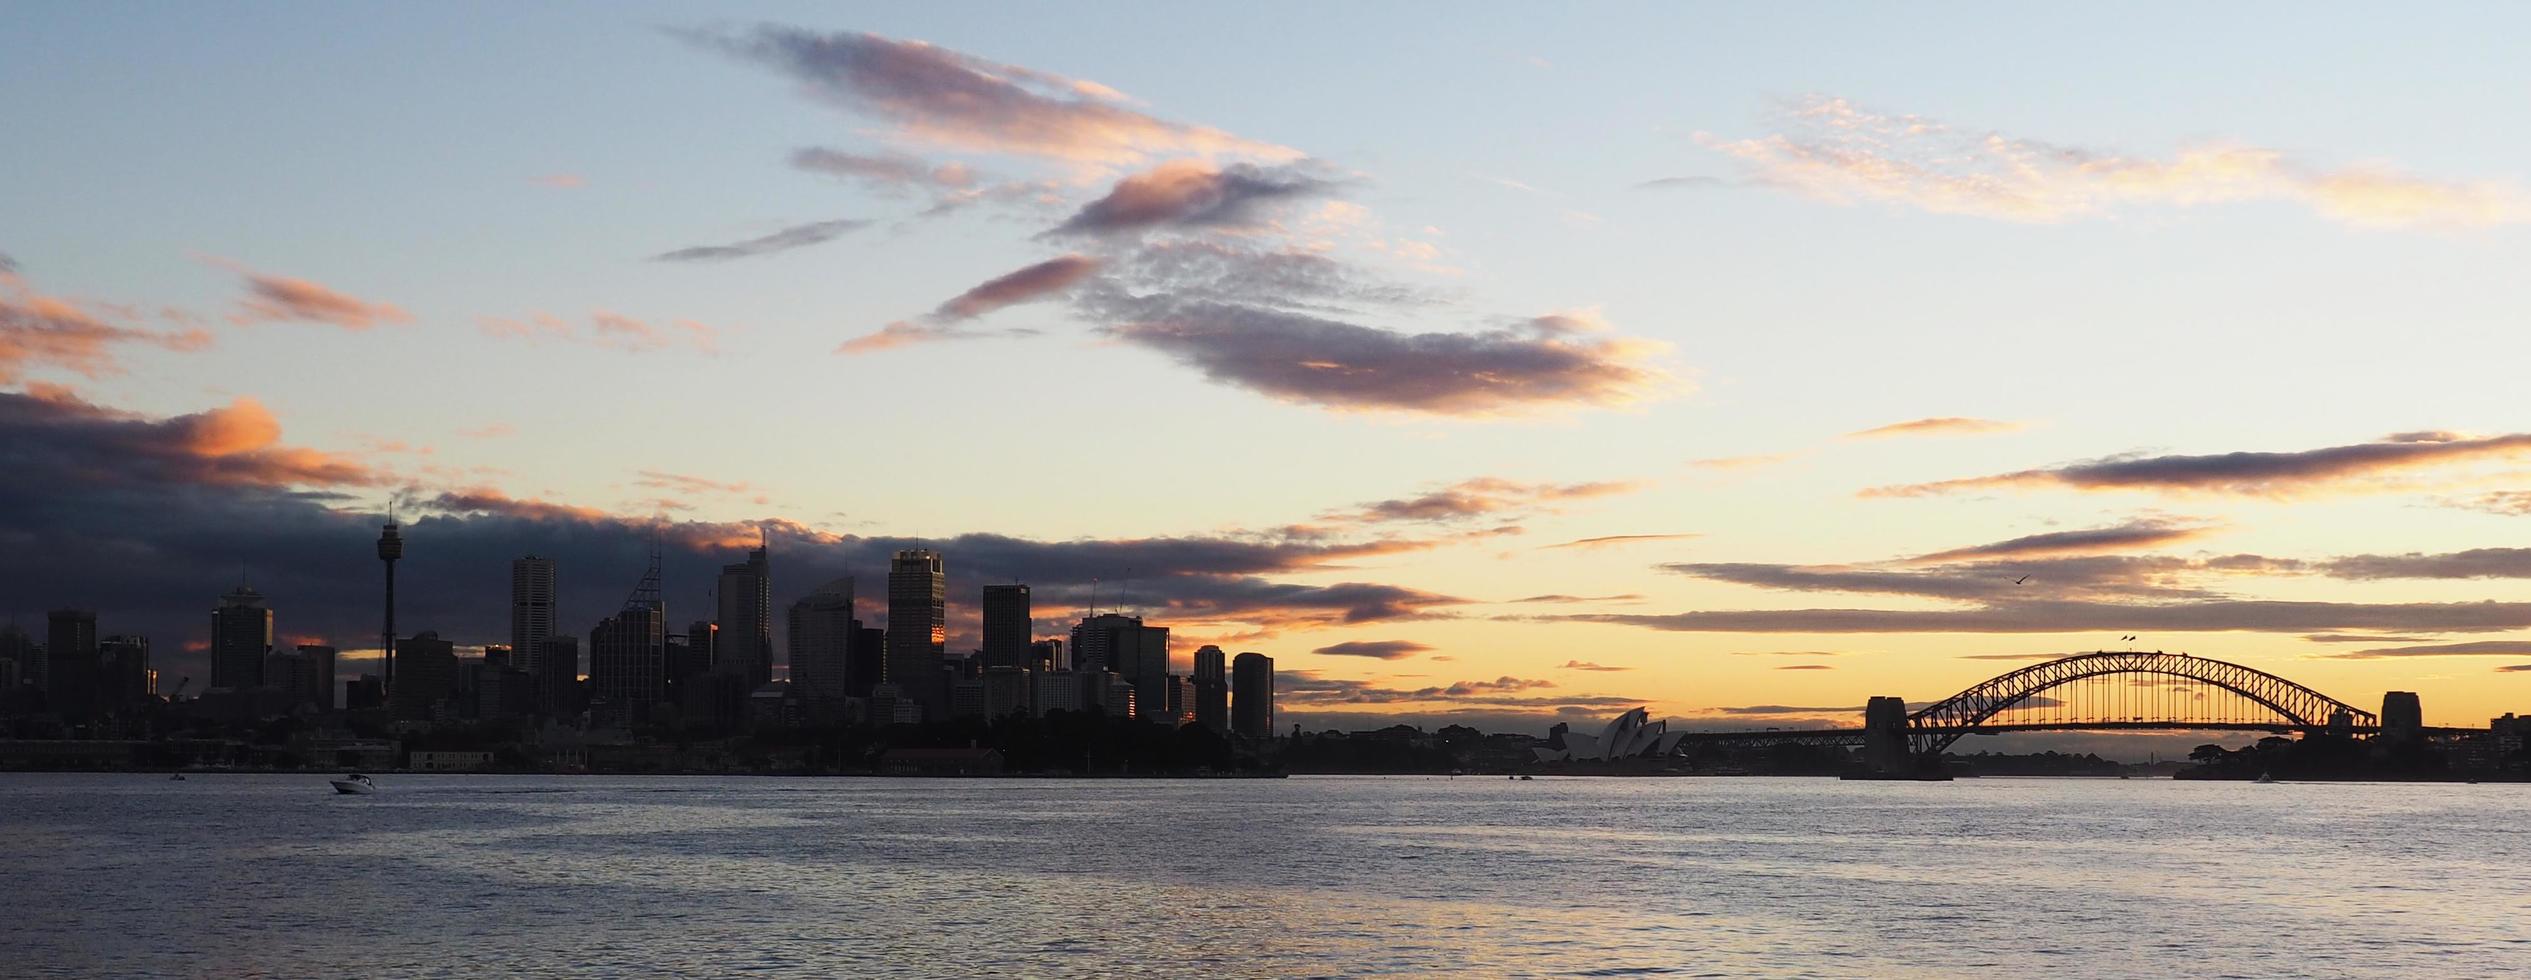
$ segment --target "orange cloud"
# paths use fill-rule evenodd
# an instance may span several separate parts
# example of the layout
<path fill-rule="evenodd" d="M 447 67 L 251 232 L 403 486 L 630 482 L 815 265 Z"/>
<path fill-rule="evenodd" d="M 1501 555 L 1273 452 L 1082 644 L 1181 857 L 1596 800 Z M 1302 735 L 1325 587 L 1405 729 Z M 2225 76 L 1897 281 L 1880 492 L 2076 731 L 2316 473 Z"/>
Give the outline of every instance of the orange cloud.
<path fill-rule="evenodd" d="M 393 304 L 364 301 L 308 280 L 261 274 L 232 263 L 219 262 L 244 276 L 249 293 L 229 320 L 241 325 L 265 322 L 312 322 L 329 324 L 356 331 L 367 330 L 381 323 L 411 323 L 411 315 Z"/>
<path fill-rule="evenodd" d="M 2021 423 L 1962 417 L 1933 417 L 1901 422 L 1848 433 L 1846 438 L 1859 439 L 1920 435 L 1965 435 L 2009 432 L 2024 428 Z"/>
<path fill-rule="evenodd" d="M 0 267 L 0 384 L 21 384 L 31 370 L 47 367 L 59 368 L 93 379 L 118 374 L 121 369 L 113 348 L 128 344 L 142 344 L 177 351 L 194 351 L 209 346 L 213 337 L 201 328 L 166 334 L 111 324 L 75 302 L 34 292 L 16 275 Z"/>

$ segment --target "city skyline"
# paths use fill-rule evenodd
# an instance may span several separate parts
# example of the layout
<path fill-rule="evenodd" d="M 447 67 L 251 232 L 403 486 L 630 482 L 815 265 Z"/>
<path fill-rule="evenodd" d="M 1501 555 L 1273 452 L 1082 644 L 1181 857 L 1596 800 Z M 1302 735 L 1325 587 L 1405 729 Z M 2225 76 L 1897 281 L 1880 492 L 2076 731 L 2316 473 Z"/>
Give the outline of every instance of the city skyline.
<path fill-rule="evenodd" d="M 594 636 L 661 547 L 659 639 L 702 616 L 770 667 L 789 646 L 785 610 L 826 583 L 854 578 L 868 624 L 897 551 L 938 552 L 946 605 L 933 655 L 985 647 L 984 588 L 1026 582 L 1033 639 L 1110 610 L 1168 628 L 1175 672 L 1203 645 L 1274 657 L 1282 716 L 1537 729 L 1631 709 L 1711 727 L 1847 722 L 1872 695 L 1941 698 L 2023 660 L 2133 644 L 2254 664 L 2339 692 L 2419 691 L 2431 721 L 2473 724 L 2531 700 L 2531 429 L 2511 392 L 2524 354 L 2506 263 L 2531 216 L 2521 136 L 2487 126 L 2522 13 L 2495 9 L 2389 31 L 2345 11 L 2299 14 L 2300 43 L 2254 66 L 2223 55 L 2260 13 L 2192 10 L 2205 30 L 2177 37 L 2141 19 L 2067 37 L 2010 8 L 1987 12 L 2061 90 L 2034 104 L 1980 40 L 1898 12 L 1857 11 L 1824 27 L 1793 11 L 1610 10 L 1634 30 L 1582 32 L 1499 8 L 1330 10 L 1316 32 L 1225 10 L 1221 29 L 1281 40 L 1286 55 L 1196 53 L 1044 11 L 825 10 L 771 4 L 708 21 L 676 7 L 561 5 L 512 13 L 496 40 L 448 11 L 171 10 L 140 23 L 64 6 L 17 11 L 0 45 L 0 83 L 50 95 L 20 104 L 0 213 L 0 518 L 0 616 L 36 636 L 53 608 L 95 610 L 100 634 L 143 637 L 159 670 L 209 686 L 217 646 L 206 609 L 240 587 L 269 605 L 276 649 L 331 645 L 342 678 L 378 671 L 381 518 L 397 499 L 396 632 L 479 646 L 517 636 L 514 560 L 551 559 L 551 634 Z M 764 547 L 773 582 L 737 603 L 729 571 Z M 341 140 L 389 113 L 396 140 Z M 2414 69 L 2341 77 L 2353 56 Z"/>

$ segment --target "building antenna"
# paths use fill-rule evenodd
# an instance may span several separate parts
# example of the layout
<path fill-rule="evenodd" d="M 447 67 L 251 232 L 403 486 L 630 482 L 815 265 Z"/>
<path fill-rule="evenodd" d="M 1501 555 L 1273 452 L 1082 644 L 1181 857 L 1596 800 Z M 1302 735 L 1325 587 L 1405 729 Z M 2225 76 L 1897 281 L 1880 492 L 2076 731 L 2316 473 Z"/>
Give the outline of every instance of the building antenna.
<path fill-rule="evenodd" d="M 1089 597 L 1089 607 L 1085 619 L 1097 617 L 1097 591 L 1099 580 L 1095 575 L 1091 582 Z"/>

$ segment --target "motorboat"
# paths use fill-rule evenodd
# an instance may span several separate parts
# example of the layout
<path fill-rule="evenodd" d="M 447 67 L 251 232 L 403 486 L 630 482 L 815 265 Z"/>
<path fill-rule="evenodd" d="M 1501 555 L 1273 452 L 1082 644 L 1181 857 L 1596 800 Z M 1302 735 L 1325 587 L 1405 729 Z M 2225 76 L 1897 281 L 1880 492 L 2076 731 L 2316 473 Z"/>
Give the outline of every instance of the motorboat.
<path fill-rule="evenodd" d="M 170 781 L 186 781 L 187 777 L 181 773 L 174 773 L 169 776 Z"/>
<path fill-rule="evenodd" d="M 365 795 L 377 793 L 378 788 L 371 778 L 362 774 L 354 773 L 342 778 L 328 781 L 339 795 Z"/>

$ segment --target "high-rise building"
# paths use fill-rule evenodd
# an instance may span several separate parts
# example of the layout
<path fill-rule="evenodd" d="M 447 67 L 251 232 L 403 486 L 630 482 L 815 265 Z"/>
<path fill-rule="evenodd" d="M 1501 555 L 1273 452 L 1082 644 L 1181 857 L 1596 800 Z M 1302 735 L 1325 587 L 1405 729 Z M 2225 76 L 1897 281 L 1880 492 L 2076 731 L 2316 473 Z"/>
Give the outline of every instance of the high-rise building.
<path fill-rule="evenodd" d="M 1070 659 L 1066 655 L 1065 640 L 1049 638 L 1033 642 L 1030 646 L 1030 669 L 1043 671 L 1052 670 L 1070 671 L 1071 667 Z"/>
<path fill-rule="evenodd" d="M 264 596 L 242 584 L 221 598 L 219 606 L 213 610 L 210 642 L 211 668 L 210 687 L 216 689 L 247 690 L 263 686 L 262 667 L 273 641 L 273 611 L 264 607 Z"/>
<path fill-rule="evenodd" d="M 0 626 L 0 660 L 10 661 L 17 671 L 17 683 L 43 689 L 48 675 L 46 656 L 41 645 L 14 623 Z"/>
<path fill-rule="evenodd" d="M 550 559 L 528 554 L 511 562 L 511 600 L 510 645 L 516 665 L 535 673 L 544 640 L 554 635 L 556 620 L 556 588 L 555 563 Z"/>
<path fill-rule="evenodd" d="M 590 633 L 588 692 L 593 702 L 602 701 L 617 720 L 635 720 L 664 698 L 667 667 L 667 611 L 661 595 L 658 556 L 654 548 L 649 569 L 616 615 L 603 619 Z"/>
<path fill-rule="evenodd" d="M 1258 653 L 1244 652 L 1235 657 L 1232 664 L 1233 700 L 1231 706 L 1233 731 L 1242 736 L 1263 738 L 1271 736 L 1274 720 L 1274 696 L 1273 659 Z"/>
<path fill-rule="evenodd" d="M 1207 644 L 1195 652 L 1192 680 L 1195 690 L 1194 721 L 1217 733 L 1228 731 L 1229 683 L 1226 654 L 1219 646 Z"/>
<path fill-rule="evenodd" d="M 156 673 L 150 664 L 149 642 L 146 636 L 116 635 L 98 640 L 96 705 L 108 710 L 129 708 L 145 701 L 156 694 Z"/>
<path fill-rule="evenodd" d="M 926 549 L 908 549 L 893 554 L 888 582 L 888 615 L 883 680 L 898 687 L 901 698 L 923 706 L 925 717 L 935 719 L 946 716 L 946 695 L 942 675 L 946 639 L 945 608 L 945 565 L 940 554 Z"/>
<path fill-rule="evenodd" d="M 381 645 L 384 668 L 381 686 L 391 691 L 395 681 L 396 657 L 395 603 L 395 563 L 403 556 L 404 548 L 398 524 L 394 518 L 391 504 L 388 516 L 376 545 L 376 552 L 385 568 L 384 617 L 381 638 Z"/>
<path fill-rule="evenodd" d="M 558 635 L 546 638 L 534 656 L 538 712 L 549 717 L 566 717 L 579 713 L 580 655 L 578 638 L 570 635 Z"/>
<path fill-rule="evenodd" d="M 1165 708 L 1169 629 L 1146 625 L 1141 618 L 1110 613 L 1084 618 L 1072 630 L 1071 650 L 1075 669 L 1083 672 L 1112 671 L 1134 685 L 1137 706 L 1152 720 L 1161 720 Z"/>
<path fill-rule="evenodd" d="M 95 613 L 89 610 L 58 609 L 48 612 L 44 659 L 46 663 L 48 702 L 59 710 L 84 716 L 95 706 L 98 688 L 98 654 Z"/>
<path fill-rule="evenodd" d="M 852 641 L 848 647 L 845 673 L 847 697 L 870 698 L 872 688 L 883 680 L 885 669 L 886 631 L 881 628 L 864 626 L 857 618 L 853 623 Z"/>
<path fill-rule="evenodd" d="M 442 639 L 434 632 L 425 631 L 399 641 L 399 678 L 387 694 L 391 716 L 398 721 L 429 721 L 457 689 L 459 667 L 452 642 Z"/>
<path fill-rule="evenodd" d="M 790 606 L 788 613 L 788 657 L 792 687 L 811 714 L 823 719 L 848 696 L 848 677 L 851 648 L 858 623 L 854 618 L 854 582 L 849 576 L 832 580 Z"/>
<path fill-rule="evenodd" d="M 714 660 L 715 669 L 741 677 L 750 691 L 771 681 L 773 648 L 771 587 L 767 546 L 762 544 L 749 552 L 747 561 L 723 566 L 717 585 L 720 637 Z"/>
<path fill-rule="evenodd" d="M 309 698 L 321 710 L 330 711 L 335 708 L 335 693 L 337 689 L 337 650 L 333 645 L 301 644 L 295 648 L 301 658 L 302 684 Z"/>
<path fill-rule="evenodd" d="M 983 667 L 1026 667 L 1030 658 L 1030 647 L 1034 637 L 1029 585 L 1024 584 L 984 585 L 981 598 Z"/>

